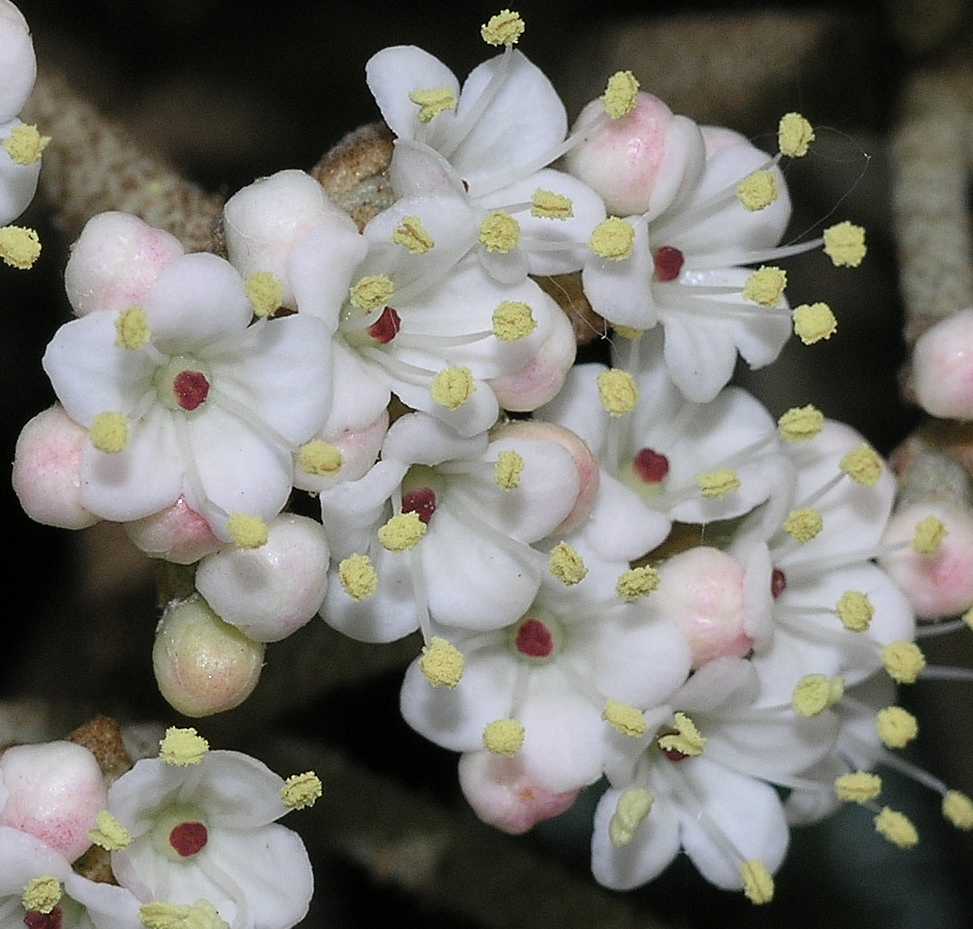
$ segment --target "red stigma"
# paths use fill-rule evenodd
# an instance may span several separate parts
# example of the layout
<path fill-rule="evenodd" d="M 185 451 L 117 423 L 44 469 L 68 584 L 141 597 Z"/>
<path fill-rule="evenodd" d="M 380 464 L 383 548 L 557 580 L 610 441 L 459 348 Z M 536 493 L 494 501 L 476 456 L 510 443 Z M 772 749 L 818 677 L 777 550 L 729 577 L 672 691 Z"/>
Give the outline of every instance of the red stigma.
<path fill-rule="evenodd" d="M 437 508 L 437 500 L 435 492 L 430 488 L 421 488 L 407 494 L 403 497 L 402 508 L 403 513 L 415 512 L 423 523 L 428 524 Z"/>
<path fill-rule="evenodd" d="M 63 916 L 62 909 L 57 905 L 50 913 L 46 914 L 35 911 L 30 911 L 26 913 L 23 922 L 30 929 L 61 929 L 63 920 Z"/>
<path fill-rule="evenodd" d="M 669 462 L 667 457 L 649 448 L 643 448 L 636 454 L 633 463 L 636 472 L 644 483 L 659 483 L 666 479 L 669 469 Z"/>
<path fill-rule="evenodd" d="M 539 620 L 531 618 L 526 620 L 520 627 L 517 633 L 515 643 L 516 647 L 522 654 L 535 658 L 547 658 L 553 653 L 555 646 L 553 637 L 547 626 Z"/>
<path fill-rule="evenodd" d="M 208 839 L 208 831 L 205 825 L 199 822 L 185 822 L 176 826 L 171 832 L 169 838 L 170 845 L 181 857 L 186 858 L 194 856 L 206 846 Z"/>
<path fill-rule="evenodd" d="M 395 338 L 401 327 L 401 318 L 395 309 L 391 307 L 386 307 L 378 319 L 368 330 L 369 336 L 380 344 L 387 344 Z"/>
<path fill-rule="evenodd" d="M 778 568 L 774 568 L 772 572 L 771 581 L 771 592 L 774 600 L 779 598 L 786 588 L 787 584 L 786 577 L 783 571 Z"/>
<path fill-rule="evenodd" d="M 173 383 L 173 392 L 180 407 L 188 411 L 193 411 L 206 401 L 210 388 L 210 384 L 202 372 L 187 370 L 183 370 L 175 377 Z"/>
<path fill-rule="evenodd" d="M 682 252 L 678 249 L 668 246 L 662 246 L 656 253 L 654 257 L 655 273 L 657 280 L 661 282 L 668 282 L 678 279 L 685 260 Z"/>

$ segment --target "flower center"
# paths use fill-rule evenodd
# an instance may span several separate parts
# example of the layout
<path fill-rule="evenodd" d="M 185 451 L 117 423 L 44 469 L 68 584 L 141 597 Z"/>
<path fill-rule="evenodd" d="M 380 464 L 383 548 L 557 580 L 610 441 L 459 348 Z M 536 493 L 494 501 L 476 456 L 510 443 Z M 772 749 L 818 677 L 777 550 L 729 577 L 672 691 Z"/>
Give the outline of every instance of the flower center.
<path fill-rule="evenodd" d="M 211 386 L 205 375 L 199 371 L 183 370 L 173 380 L 173 393 L 179 406 L 185 410 L 192 411 L 196 409 L 206 401 Z"/>
<path fill-rule="evenodd" d="M 193 412 L 206 402 L 211 388 L 211 378 L 204 364 L 188 356 L 174 356 L 156 373 L 155 384 L 160 402 L 173 411 Z"/>
<path fill-rule="evenodd" d="M 391 307 L 386 307 L 378 319 L 368 330 L 369 336 L 380 344 L 387 344 L 395 338 L 401 327 L 401 319 L 397 311 Z"/>
<path fill-rule="evenodd" d="M 778 568 L 774 568 L 771 577 L 771 591 L 772 595 L 775 600 L 779 598 L 786 588 L 787 584 L 786 577 L 783 571 Z"/>
<path fill-rule="evenodd" d="M 548 624 L 534 617 L 526 617 L 518 627 L 514 639 L 514 645 L 519 653 L 529 658 L 543 660 L 553 657 L 557 647 L 555 636 Z"/>
<path fill-rule="evenodd" d="M 402 502 L 402 513 L 415 512 L 423 523 L 428 524 L 437 508 L 437 497 L 432 488 L 422 487 L 404 494 Z"/>
<path fill-rule="evenodd" d="M 679 249 L 668 246 L 663 246 L 655 253 L 654 262 L 656 279 L 661 282 L 670 282 L 676 280 L 680 274 L 685 260 L 683 254 Z"/>
<path fill-rule="evenodd" d="M 203 823 L 195 821 L 179 823 L 171 831 L 169 835 L 169 843 L 181 858 L 188 858 L 197 854 L 206 846 L 208 839 L 208 830 Z"/>
<path fill-rule="evenodd" d="M 154 824 L 150 834 L 152 845 L 158 854 L 173 862 L 186 862 L 191 860 L 208 844 L 208 831 L 202 809 L 193 805 L 176 804 L 161 811 L 156 815 Z"/>
<path fill-rule="evenodd" d="M 63 920 L 63 913 L 60 906 L 56 906 L 50 913 L 41 913 L 37 911 L 30 911 L 26 913 L 23 922 L 30 929 L 61 929 Z"/>
<path fill-rule="evenodd" d="M 650 448 L 643 448 L 634 456 L 633 466 L 636 473 L 643 482 L 655 484 L 660 483 L 666 478 L 669 470 L 669 462 L 666 456 L 658 453 Z"/>

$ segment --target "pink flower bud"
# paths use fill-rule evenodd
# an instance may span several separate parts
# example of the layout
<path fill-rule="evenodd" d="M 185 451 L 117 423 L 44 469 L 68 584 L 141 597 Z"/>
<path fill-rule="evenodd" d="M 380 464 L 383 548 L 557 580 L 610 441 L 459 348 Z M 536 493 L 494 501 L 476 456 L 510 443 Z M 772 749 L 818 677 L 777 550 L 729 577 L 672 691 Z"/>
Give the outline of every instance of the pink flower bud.
<path fill-rule="evenodd" d="M 80 470 L 82 453 L 87 441 L 87 432 L 79 426 L 57 404 L 32 418 L 23 428 L 17 441 L 12 476 L 13 488 L 26 514 L 39 523 L 69 529 L 82 529 L 98 523 L 98 518 L 83 508 L 80 502 Z"/>
<path fill-rule="evenodd" d="M 160 512 L 139 520 L 126 524 L 126 531 L 133 544 L 150 557 L 159 558 L 178 564 L 191 564 L 220 549 L 223 544 L 212 532 L 209 523 L 180 497 L 175 504 Z"/>
<path fill-rule="evenodd" d="M 0 813 L 0 824 L 28 833 L 73 861 L 82 855 L 91 844 L 87 834 L 94 826 L 97 814 L 107 806 L 107 790 L 101 770 L 94 756 L 88 749 L 67 741 L 57 741 L 44 744 L 15 746 L 6 750 L 0 758 L 0 799 L 6 791 L 6 802 Z"/>
<path fill-rule="evenodd" d="M 966 309 L 955 313 L 928 329 L 916 342 L 913 355 L 912 384 L 917 402 L 927 412 L 934 416 L 964 420 L 973 420 L 973 309 Z"/>

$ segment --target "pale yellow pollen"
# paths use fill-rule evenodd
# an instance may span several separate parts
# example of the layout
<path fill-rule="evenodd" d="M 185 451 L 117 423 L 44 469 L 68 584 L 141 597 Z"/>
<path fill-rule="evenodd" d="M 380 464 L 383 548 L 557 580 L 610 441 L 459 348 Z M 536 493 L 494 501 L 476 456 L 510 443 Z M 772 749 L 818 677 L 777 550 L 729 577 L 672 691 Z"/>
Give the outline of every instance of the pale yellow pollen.
<path fill-rule="evenodd" d="M 629 258 L 633 253 L 635 237 L 635 230 L 630 224 L 618 217 L 609 217 L 593 230 L 589 243 L 591 250 L 600 258 L 610 261 L 621 261 Z"/>
<path fill-rule="evenodd" d="M 504 451 L 499 455 L 494 468 L 494 476 L 497 486 L 507 491 L 519 488 L 525 464 L 523 457 L 515 451 Z"/>
<path fill-rule="evenodd" d="M 814 129 L 808 120 L 802 115 L 795 112 L 790 112 L 781 117 L 778 128 L 778 143 L 781 154 L 793 158 L 803 157 L 807 154 L 810 145 L 815 139 Z"/>
<path fill-rule="evenodd" d="M 636 108 L 640 84 L 632 71 L 620 71 L 614 73 L 608 81 L 602 100 L 606 113 L 613 119 L 619 119 L 630 114 Z"/>
<path fill-rule="evenodd" d="M 955 827 L 964 831 L 973 830 L 973 801 L 965 794 L 956 790 L 950 790 L 943 796 L 942 807 L 943 816 Z"/>
<path fill-rule="evenodd" d="M 423 674 L 433 687 L 442 687 L 455 688 L 461 680 L 464 672 L 465 662 L 463 654 L 449 641 L 440 637 L 433 637 L 427 645 L 423 647 L 419 664 Z"/>
<path fill-rule="evenodd" d="M 889 748 L 898 749 L 904 748 L 917 737 L 919 730 L 917 719 L 913 714 L 903 708 L 896 706 L 890 706 L 879 711 L 876 716 L 876 728 L 882 742 Z"/>
<path fill-rule="evenodd" d="M 863 486 L 872 487 L 877 483 L 881 476 L 884 468 L 883 461 L 876 451 L 865 443 L 856 449 L 848 453 L 841 459 L 840 466 L 841 471 Z"/>
<path fill-rule="evenodd" d="M 312 807 L 323 794 L 323 787 L 320 779 L 313 771 L 310 771 L 288 777 L 280 791 L 281 801 L 290 809 L 301 810 Z"/>
<path fill-rule="evenodd" d="M 513 719 L 499 719 L 486 726 L 483 733 L 483 744 L 492 753 L 506 757 L 513 757 L 519 752 L 525 742 L 525 728 L 519 720 Z"/>
<path fill-rule="evenodd" d="M 842 802 L 852 802 L 864 804 L 876 799 L 882 792 L 882 782 L 880 777 L 874 773 L 858 771 L 840 776 L 835 779 L 834 786 L 836 795 Z"/>
<path fill-rule="evenodd" d="M 393 233 L 392 239 L 394 243 L 405 248 L 414 255 L 421 255 L 427 253 L 435 247 L 434 241 L 423 225 L 420 218 L 416 216 L 406 216 Z"/>
<path fill-rule="evenodd" d="M 298 451 L 297 460 L 298 467 L 305 473 L 317 476 L 331 476 L 340 470 L 343 462 L 342 453 L 338 447 L 319 439 L 315 439 L 302 446 Z"/>
<path fill-rule="evenodd" d="M 616 592 L 621 599 L 627 602 L 634 602 L 657 589 L 660 583 L 660 577 L 658 572 L 655 568 L 648 566 L 641 566 L 624 572 L 619 578 L 616 584 Z"/>
<path fill-rule="evenodd" d="M 763 210 L 777 200 L 778 194 L 776 179 L 769 170 L 759 170 L 750 175 L 738 184 L 736 191 L 738 201 L 748 210 L 752 212 Z"/>
<path fill-rule="evenodd" d="M 491 253 L 508 254 L 520 245 L 521 231 L 520 225 L 515 218 L 505 212 L 494 212 L 487 216 L 480 225 L 479 236 L 480 243 Z"/>
<path fill-rule="evenodd" d="M 776 307 L 779 303 L 787 285 L 787 276 L 785 271 L 780 268 L 772 266 L 762 266 L 751 274 L 747 280 L 743 289 L 744 298 L 769 309 Z"/>
<path fill-rule="evenodd" d="M 609 698 L 602 712 L 602 718 L 621 734 L 633 738 L 639 738 L 645 735 L 648 727 L 644 714 L 638 708 Z"/>
<path fill-rule="evenodd" d="M 847 591 L 841 597 L 836 606 L 836 611 L 845 628 L 850 632 L 863 633 L 869 629 L 875 611 L 873 606 L 866 594 L 856 591 Z"/>
<path fill-rule="evenodd" d="M 803 544 L 809 542 L 819 535 L 823 527 L 823 518 L 820 512 L 812 508 L 805 508 L 791 511 L 784 523 L 784 529 L 792 538 Z"/>
<path fill-rule="evenodd" d="M 835 266 L 858 267 L 861 263 L 867 251 L 865 230 L 860 226 L 845 221 L 825 230 L 824 235 L 824 251 L 831 259 Z"/>
<path fill-rule="evenodd" d="M 774 892 L 774 881 L 772 876 L 761 860 L 751 859 L 742 863 L 740 867 L 740 874 L 745 895 L 754 905 L 764 905 L 769 903 L 773 900 Z"/>
<path fill-rule="evenodd" d="M 905 850 L 918 845 L 919 837 L 914 825 L 905 815 L 888 807 L 884 807 L 874 820 L 874 824 L 877 831 L 890 842 Z"/>
<path fill-rule="evenodd" d="M 824 416 L 813 404 L 798 408 L 792 408 L 783 414 L 778 420 L 778 430 L 782 439 L 789 442 L 800 442 L 809 440 L 817 436 L 821 432 L 824 422 Z"/>
<path fill-rule="evenodd" d="M 588 570 L 581 555 L 573 548 L 565 542 L 560 542 L 551 552 L 549 558 L 549 569 L 551 574 L 567 586 L 573 586 L 581 582 L 588 575 Z"/>
<path fill-rule="evenodd" d="M 35 125 L 21 125 L 13 130 L 3 143 L 3 147 L 14 162 L 19 165 L 24 166 L 32 165 L 40 161 L 43 153 L 51 141 L 51 137 L 41 135 Z"/>
<path fill-rule="evenodd" d="M 95 417 L 89 430 L 89 438 L 93 446 L 100 451 L 107 454 L 117 454 L 123 451 L 128 447 L 130 438 L 130 428 L 128 420 L 124 414 L 116 412 L 102 412 Z"/>
<path fill-rule="evenodd" d="M 62 889 L 59 880 L 52 876 L 47 875 L 29 880 L 22 894 L 22 906 L 28 912 L 36 912 L 44 914 L 50 914 L 60 901 L 62 896 Z"/>
<path fill-rule="evenodd" d="M 107 810 L 102 810 L 97 815 L 95 827 L 87 834 L 91 842 L 109 852 L 118 851 L 128 847 L 132 841 L 132 837 L 129 831 Z"/>
<path fill-rule="evenodd" d="M 638 387 L 632 375 L 626 371 L 619 369 L 610 369 L 599 374 L 597 378 L 597 384 L 601 403 L 606 412 L 613 416 L 619 416 L 632 412 L 637 404 L 639 395 Z"/>
<path fill-rule="evenodd" d="M 458 367 L 445 369 L 437 375 L 432 382 L 430 390 L 433 401 L 450 410 L 458 409 L 470 399 L 477 388 L 470 369 L 465 367 Z"/>
<path fill-rule="evenodd" d="M 340 561 L 338 569 L 338 576 L 343 588 L 350 597 L 357 601 L 367 600 L 377 592 L 378 586 L 378 575 L 370 558 L 364 554 L 354 554 Z"/>
<path fill-rule="evenodd" d="M 284 286 L 278 277 L 271 272 L 257 272 L 250 275 L 246 281 L 246 294 L 253 308 L 254 314 L 259 318 L 268 318 L 283 304 L 284 296 Z"/>
<path fill-rule="evenodd" d="M 257 516 L 241 513 L 235 513 L 230 516 L 227 526 L 228 535 L 238 548 L 251 550 L 260 548 L 268 542 L 269 532 L 269 527 L 263 519 Z"/>
<path fill-rule="evenodd" d="M 614 325 L 613 328 L 616 334 L 628 340 L 633 341 L 641 338 L 645 331 L 622 325 Z"/>
<path fill-rule="evenodd" d="M 419 517 L 418 513 L 414 512 L 401 513 L 392 517 L 379 529 L 377 534 L 380 542 L 388 551 L 399 552 L 410 550 L 418 544 L 426 534 L 428 527 Z"/>
<path fill-rule="evenodd" d="M 883 664 L 887 673 L 898 683 L 907 684 L 915 683 L 926 664 L 926 660 L 921 650 L 915 643 L 903 640 L 889 644 L 882 651 Z"/>
<path fill-rule="evenodd" d="M 569 197 L 555 192 L 538 188 L 533 194 L 531 215 L 536 218 L 566 220 L 573 218 L 573 203 Z"/>
<path fill-rule="evenodd" d="M 125 349 L 135 351 L 141 349 L 151 341 L 151 329 L 147 314 L 142 308 L 133 307 L 120 313 L 116 321 L 116 345 Z"/>
<path fill-rule="evenodd" d="M 917 525 L 912 545 L 913 549 L 919 554 L 929 556 L 936 554 L 948 532 L 947 528 L 940 520 L 933 516 L 928 516 Z"/>
<path fill-rule="evenodd" d="M 612 845 L 616 848 L 622 848 L 627 846 L 631 843 L 638 828 L 650 814 L 655 798 L 649 790 L 640 787 L 625 790 L 618 799 L 615 812 L 609 824 L 609 835 Z"/>
<path fill-rule="evenodd" d="M 697 486 L 704 497 L 709 498 L 721 498 L 737 490 L 742 486 L 737 472 L 731 469 L 722 469 L 701 474 L 696 477 Z"/>
<path fill-rule="evenodd" d="M 207 901 L 201 900 L 192 905 L 179 905 L 157 902 L 141 906 L 139 912 L 140 921 L 148 929 L 229 929 L 228 925 L 220 916 L 216 908 Z"/>
<path fill-rule="evenodd" d="M 370 275 L 361 278 L 350 288 L 350 300 L 353 306 L 364 313 L 368 313 L 385 305 L 391 298 L 395 291 L 394 282 L 386 275 Z"/>
<path fill-rule="evenodd" d="M 9 266 L 19 270 L 27 270 L 33 267 L 41 253 L 42 247 L 37 232 L 33 229 L 11 225 L 0 228 L 0 259 Z"/>
<path fill-rule="evenodd" d="M 840 677 L 830 677 L 819 674 L 810 674 L 801 678 L 795 686 L 792 695 L 792 705 L 795 713 L 806 718 L 817 716 L 837 703 L 842 699 L 844 691 L 844 679 Z"/>
<path fill-rule="evenodd" d="M 458 101 L 454 92 L 448 87 L 421 89 L 409 93 L 409 100 L 419 107 L 418 118 L 421 123 L 428 123 L 444 112 L 455 111 Z"/>
<path fill-rule="evenodd" d="M 827 303 L 820 302 L 809 305 L 805 303 L 794 310 L 792 315 L 794 331 L 805 345 L 811 345 L 823 340 L 827 340 L 837 332 L 837 320 Z"/>
<path fill-rule="evenodd" d="M 674 724 L 677 731 L 662 736 L 658 741 L 659 747 L 665 751 L 674 751 L 687 756 L 698 756 L 702 754 L 706 741 L 690 717 L 681 712 L 675 712 L 674 717 Z"/>
<path fill-rule="evenodd" d="M 503 9 L 488 20 L 481 28 L 481 36 L 486 43 L 493 46 L 498 46 L 502 45 L 511 46 L 516 44 L 525 31 L 525 24 L 519 13 L 508 9 Z"/>
<path fill-rule="evenodd" d="M 166 764 L 178 767 L 194 766 L 202 762 L 209 749 L 209 745 L 206 739 L 200 736 L 195 728 L 187 728 L 169 727 L 160 743 L 160 758 Z"/>
<path fill-rule="evenodd" d="M 498 305 L 492 316 L 493 333 L 500 340 L 506 342 L 515 342 L 532 334 L 538 325 L 533 316 L 532 309 L 527 303 L 514 301 L 504 301 Z"/>

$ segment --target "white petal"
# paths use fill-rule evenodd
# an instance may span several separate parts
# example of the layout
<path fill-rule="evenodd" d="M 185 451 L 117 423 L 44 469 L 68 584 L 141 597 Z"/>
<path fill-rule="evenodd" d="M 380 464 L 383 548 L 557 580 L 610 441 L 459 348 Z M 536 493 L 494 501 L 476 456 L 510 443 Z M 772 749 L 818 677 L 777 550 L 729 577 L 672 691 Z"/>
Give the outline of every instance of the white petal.
<path fill-rule="evenodd" d="M 390 375 L 392 390 L 404 404 L 413 408 L 430 414 L 457 431 L 462 436 L 475 436 L 489 429 L 496 423 L 499 413 L 499 404 L 491 387 L 484 381 L 474 378 L 474 389 L 471 397 L 459 407 L 451 410 L 435 402 L 432 398 L 429 388 L 404 382 Z"/>
<path fill-rule="evenodd" d="M 752 656 L 751 661 L 758 674 L 761 684 L 758 706 L 786 706 L 790 704 L 795 686 L 801 678 L 808 674 L 837 675 L 841 668 L 841 651 L 833 644 L 797 634 L 786 627 L 778 625 L 774 631 L 772 643 Z"/>
<path fill-rule="evenodd" d="M 172 861 L 157 851 L 149 836 L 138 837 L 127 849 L 111 853 L 111 867 L 117 882 L 142 901 L 153 901 L 162 900 L 178 905 L 190 905 L 201 899 L 206 900 L 216 907 L 224 919 L 228 921 L 234 917 L 237 909 L 230 897 L 204 875 L 197 859 L 191 862 Z"/>
<path fill-rule="evenodd" d="M 840 809 L 843 804 L 834 790 L 834 782 L 837 777 L 849 773 L 849 766 L 836 755 L 831 755 L 806 771 L 801 772 L 801 780 L 817 781 L 820 786 L 816 789 L 804 789 L 792 790 L 784 803 L 785 813 L 789 824 L 799 826 L 813 824 L 831 816 Z"/>
<path fill-rule="evenodd" d="M 319 475 L 310 474 L 295 466 L 294 487 L 316 493 L 329 489 L 338 483 L 357 480 L 364 476 L 377 460 L 388 428 L 388 414 L 383 410 L 375 420 L 360 431 L 345 430 L 334 433 L 324 429 L 315 437 L 336 447 L 341 455 L 341 463 L 337 471 L 331 474 Z"/>
<path fill-rule="evenodd" d="M 64 883 L 66 894 L 85 908 L 85 914 L 96 929 L 138 929 L 143 925 L 139 917 L 140 903 L 131 892 L 120 887 L 88 880 L 77 874 L 68 874 Z"/>
<path fill-rule="evenodd" d="M 34 878 L 44 875 L 49 875 L 62 879 L 71 873 L 70 865 L 63 857 L 30 834 L 6 827 L 0 827 L 0 907 L 7 902 L 4 898 L 15 897 L 19 900 L 27 883 Z"/>
<path fill-rule="evenodd" d="M 560 425 L 572 431 L 586 442 L 593 454 L 598 458 L 603 454 L 609 419 L 601 402 L 597 382 L 597 376 L 607 370 L 606 365 L 589 363 L 575 366 L 569 370 L 562 389 L 553 400 L 539 408 L 535 413 L 535 418 Z"/>
<path fill-rule="evenodd" d="M 324 433 L 332 435 L 348 431 L 360 432 L 376 420 L 387 407 L 391 396 L 387 380 L 373 366 L 364 364 L 358 354 L 349 348 L 340 334 L 333 339 L 333 396 L 331 413 L 323 429 Z"/>
<path fill-rule="evenodd" d="M 394 191 L 401 197 L 450 194 L 468 198 L 463 183 L 451 165 L 438 151 L 421 142 L 401 137 L 394 142 L 394 151 L 389 171 L 389 177 Z"/>
<path fill-rule="evenodd" d="M 671 377 L 689 401 L 705 404 L 713 399 L 732 377 L 737 355 L 731 324 L 718 321 L 709 316 L 691 320 L 682 315 L 669 312 L 663 318 L 665 333 L 665 361 Z"/>
<path fill-rule="evenodd" d="M 41 160 L 32 164 L 22 165 L 14 161 L 4 147 L 0 146 L 0 226 L 9 223 L 21 215 L 34 197 L 41 168 Z M 0 119 L 0 141 L 4 141 L 14 130 L 23 124 L 18 118 L 5 124 Z"/>
<path fill-rule="evenodd" d="M 644 506 L 638 495 L 601 469 L 599 487 L 594 506 L 588 521 L 581 530 L 583 536 L 602 558 L 609 561 L 634 561 L 663 542 L 670 530 L 672 524 L 666 514 Z"/>
<path fill-rule="evenodd" d="M 648 223 L 641 217 L 629 217 L 624 220 L 635 230 L 632 256 L 616 261 L 602 259 L 594 254 L 589 254 L 582 272 L 583 287 L 593 309 L 611 323 L 644 330 L 656 325 L 657 314 L 651 291 L 650 282 L 655 268 L 650 250 Z"/>
<path fill-rule="evenodd" d="M 411 464 L 433 466 L 452 459 L 471 459 L 482 455 L 487 449 L 487 438 L 484 434 L 467 437 L 459 435 L 437 419 L 422 413 L 412 413 L 399 418 L 389 430 L 382 448 L 383 458 Z"/>
<path fill-rule="evenodd" d="M 31 94 L 36 76 L 36 60 L 28 25 L 22 14 L 13 3 L 7 2 L 0 11 L 0 122 L 6 121 L 20 113 Z"/>
<path fill-rule="evenodd" d="M 493 253 L 484 248 L 479 248 L 478 252 L 480 260 L 486 272 L 499 283 L 511 285 L 516 284 L 525 279 L 528 273 L 528 254 L 521 248 L 517 248 L 508 253 L 503 254 Z"/>
<path fill-rule="evenodd" d="M 731 657 L 722 657 L 706 663 L 673 695 L 670 702 L 675 706 L 690 713 L 709 714 L 721 709 L 726 710 L 751 704 L 755 700 L 759 687 L 757 675 L 749 661 Z"/>

